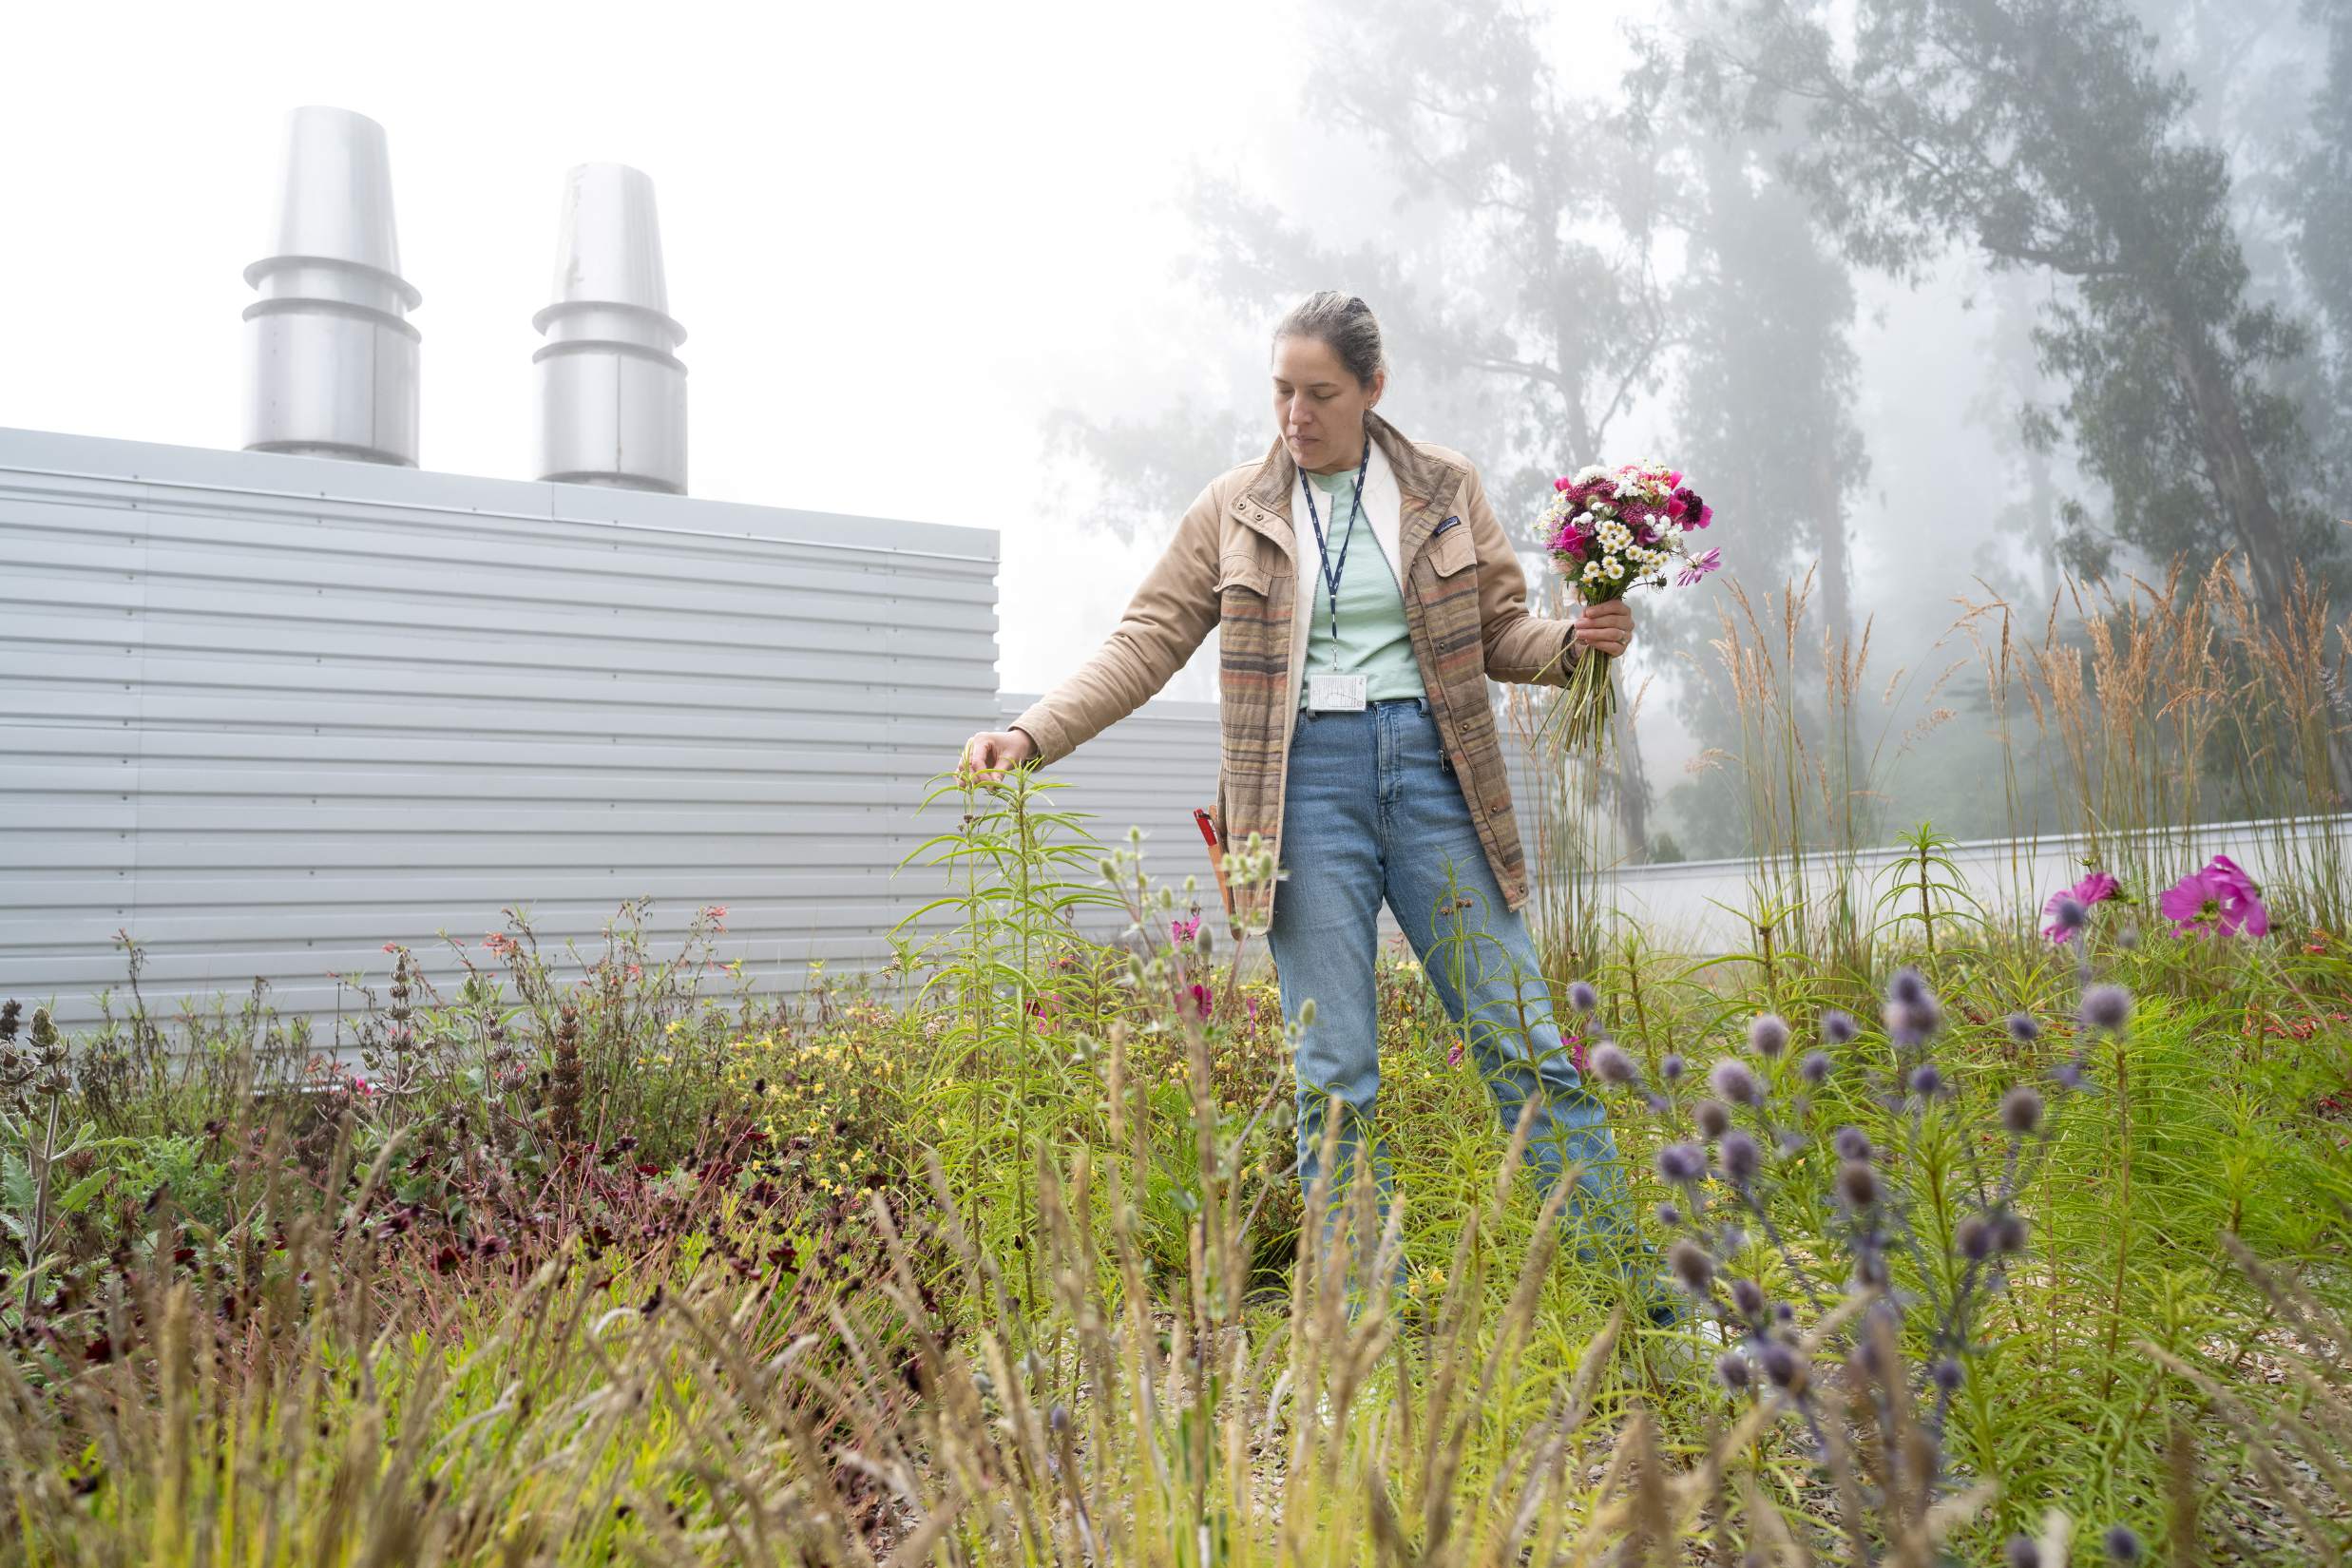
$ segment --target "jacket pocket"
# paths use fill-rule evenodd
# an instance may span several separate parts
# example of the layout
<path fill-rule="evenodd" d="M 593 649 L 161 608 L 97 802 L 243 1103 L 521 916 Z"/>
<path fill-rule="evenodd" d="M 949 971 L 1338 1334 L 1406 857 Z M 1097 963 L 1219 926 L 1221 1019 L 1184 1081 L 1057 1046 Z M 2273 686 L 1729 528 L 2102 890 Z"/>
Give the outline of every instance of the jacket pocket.
<path fill-rule="evenodd" d="M 1214 589 L 1222 596 L 1228 589 L 1240 589 L 1264 597 L 1271 586 L 1272 574 L 1267 566 L 1248 555 L 1232 555 L 1221 558 Z"/>
<path fill-rule="evenodd" d="M 1467 526 L 1457 526 L 1434 537 L 1429 545 L 1429 557 L 1433 570 L 1440 578 L 1450 578 L 1474 564 L 1476 555 L 1475 545 Z"/>

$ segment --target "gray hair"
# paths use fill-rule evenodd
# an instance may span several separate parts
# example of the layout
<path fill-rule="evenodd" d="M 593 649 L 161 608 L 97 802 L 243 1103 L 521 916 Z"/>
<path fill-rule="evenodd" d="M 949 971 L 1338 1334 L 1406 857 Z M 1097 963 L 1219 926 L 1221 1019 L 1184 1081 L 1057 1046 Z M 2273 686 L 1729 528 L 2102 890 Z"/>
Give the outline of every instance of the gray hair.
<path fill-rule="evenodd" d="M 1330 348 L 1360 384 L 1367 385 L 1386 366 L 1380 326 L 1363 298 L 1326 289 L 1311 296 L 1286 314 L 1273 331 L 1274 342 L 1292 335 L 1312 338 Z"/>

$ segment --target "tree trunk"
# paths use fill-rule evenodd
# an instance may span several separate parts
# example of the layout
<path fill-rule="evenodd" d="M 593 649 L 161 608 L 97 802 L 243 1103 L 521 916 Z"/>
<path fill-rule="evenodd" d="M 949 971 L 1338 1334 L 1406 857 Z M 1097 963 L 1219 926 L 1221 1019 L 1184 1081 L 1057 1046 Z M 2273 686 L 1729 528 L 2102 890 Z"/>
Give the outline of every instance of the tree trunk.
<path fill-rule="evenodd" d="M 2258 605 L 2266 618 L 2282 615 L 2286 608 L 2291 558 L 2284 524 L 2270 498 L 2259 460 L 2247 434 L 2232 390 L 2205 333 L 2168 306 L 2159 305 L 2171 348 L 2174 370 L 2189 399 L 2196 424 L 2199 442 L 2245 555 Z"/>
<path fill-rule="evenodd" d="M 1824 620 L 1828 648 L 1841 650 L 1852 627 L 1849 556 L 1843 507 L 1843 488 L 1832 449 L 1825 447 L 1814 453 L 1814 483 Z"/>

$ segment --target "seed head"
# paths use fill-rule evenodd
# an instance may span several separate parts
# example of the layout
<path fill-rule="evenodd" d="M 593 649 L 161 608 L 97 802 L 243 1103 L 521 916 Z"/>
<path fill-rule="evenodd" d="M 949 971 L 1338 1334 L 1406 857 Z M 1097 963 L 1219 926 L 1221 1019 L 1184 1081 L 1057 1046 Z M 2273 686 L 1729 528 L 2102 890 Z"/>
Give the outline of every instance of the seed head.
<path fill-rule="evenodd" d="M 2042 1097 L 2028 1085 L 2018 1085 L 2011 1090 L 2001 1104 L 2001 1119 L 2006 1130 L 2017 1137 L 2027 1136 L 2037 1130 L 2041 1122 L 2044 1107 Z"/>
<path fill-rule="evenodd" d="M 1748 1359 L 1735 1350 L 1728 1350 L 1718 1357 L 1715 1365 L 1717 1375 L 1728 1389 L 1735 1393 L 1744 1390 L 1751 1381 L 1751 1371 Z"/>
<path fill-rule="evenodd" d="M 1776 1340 L 1766 1343 L 1760 1358 L 1766 1376 L 1776 1386 L 1794 1392 L 1801 1392 L 1807 1381 L 1807 1369 L 1803 1357 L 1791 1347 Z"/>
<path fill-rule="evenodd" d="M 1973 1214 L 1961 1218 L 1954 1227 L 1954 1242 L 1960 1253 L 1971 1262 L 1982 1262 L 1991 1255 L 1995 1246 L 1994 1226 L 1980 1216 Z"/>
<path fill-rule="evenodd" d="M 1832 1046 L 1842 1046 L 1849 1043 L 1859 1035 L 1859 1025 L 1851 1015 L 1842 1010 L 1832 1009 L 1823 1013 L 1820 1023 L 1822 1036 Z"/>
<path fill-rule="evenodd" d="M 1705 1295 L 1712 1282 L 1714 1271 L 1713 1259 L 1697 1243 L 1686 1237 L 1677 1239 L 1669 1249 L 1668 1261 L 1673 1272 L 1685 1288 L 1694 1294 Z"/>
<path fill-rule="evenodd" d="M 1568 989 L 1568 999 L 1572 1007 L 1580 1014 L 1590 1015 L 1597 1006 L 1597 994 L 1596 988 L 1586 981 L 1578 980 L 1571 984 Z"/>
<path fill-rule="evenodd" d="M 1842 1159 L 1864 1161 L 1871 1159 L 1874 1150 L 1868 1138 L 1860 1128 L 1848 1125 L 1839 1128 L 1833 1136 L 1833 1147 Z"/>
<path fill-rule="evenodd" d="M 1754 1178 L 1760 1167 L 1761 1150 L 1755 1139 L 1744 1130 L 1735 1128 L 1726 1132 L 1717 1146 L 1718 1158 L 1725 1177 L 1735 1187 L 1745 1186 Z"/>
<path fill-rule="evenodd" d="M 2082 1018 L 2086 1026 L 2108 1033 L 2119 1033 L 2129 1021 L 2132 1005 L 2131 994 L 2118 985 L 2099 985 L 2086 990 L 2082 999 Z"/>
<path fill-rule="evenodd" d="M 1805 1055 L 1799 1065 L 1799 1074 L 1803 1080 L 1809 1085 L 1817 1087 L 1826 1080 L 1833 1069 L 1832 1060 L 1825 1051 L 1815 1050 Z"/>
<path fill-rule="evenodd" d="M 1779 1015 L 1768 1012 L 1752 1018 L 1747 1030 L 1750 1048 L 1764 1059 L 1775 1059 L 1786 1049 L 1789 1036 L 1788 1024 Z"/>
<path fill-rule="evenodd" d="M 1662 1145 L 1655 1157 L 1656 1168 L 1661 1178 L 1672 1183 L 1686 1185 L 1702 1179 L 1706 1172 L 1707 1162 L 1703 1151 L 1688 1141 Z"/>
<path fill-rule="evenodd" d="M 1719 1101 L 1711 1100 L 1700 1100 L 1693 1108 L 1694 1124 L 1701 1137 L 1711 1139 L 1720 1137 L 1730 1125 L 1729 1109 Z"/>
<path fill-rule="evenodd" d="M 1590 1061 L 1594 1073 L 1603 1083 L 1621 1086 L 1633 1083 L 1639 1075 L 1631 1055 L 1614 1042 L 1602 1043 L 1593 1050 Z"/>
<path fill-rule="evenodd" d="M 1992 1220 L 1994 1245 L 2003 1254 L 2013 1254 L 2022 1252 L 2027 1244 L 2030 1233 L 2027 1221 L 2014 1212 L 2005 1211 Z"/>
<path fill-rule="evenodd" d="M 1736 1058 L 1726 1058 L 1711 1068 L 1709 1077 L 1710 1086 L 1720 1099 L 1733 1104 L 1753 1107 L 1763 1099 L 1761 1085 L 1753 1071 Z"/>
<path fill-rule="evenodd" d="M 1840 1194 L 1848 1206 L 1858 1211 L 1869 1208 L 1878 1200 L 1879 1185 L 1874 1168 L 1862 1160 L 1848 1160 L 1841 1164 L 1838 1180 Z"/>

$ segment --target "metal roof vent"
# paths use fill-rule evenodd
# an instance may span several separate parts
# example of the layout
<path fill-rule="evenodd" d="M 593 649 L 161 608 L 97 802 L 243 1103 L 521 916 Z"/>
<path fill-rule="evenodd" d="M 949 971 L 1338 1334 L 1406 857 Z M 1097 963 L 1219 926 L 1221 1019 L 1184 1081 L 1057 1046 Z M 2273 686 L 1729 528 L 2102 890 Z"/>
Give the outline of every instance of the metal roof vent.
<path fill-rule="evenodd" d="M 572 168 L 565 178 L 554 289 L 556 300 L 532 317 L 548 341 L 535 353 L 537 473 L 544 480 L 599 484 L 684 493 L 687 474 L 686 369 L 673 352 L 687 335 L 669 315 L 653 183 L 641 171 L 616 163 L 586 163 Z"/>
<path fill-rule="evenodd" d="M 421 294 L 400 277 L 386 137 L 382 126 L 365 116 L 335 107 L 300 106 L 287 114 L 272 252 L 242 274 L 262 297 L 244 310 L 246 354 L 244 448 L 414 467 L 418 460 L 420 334 L 404 317 L 421 302 Z"/>

